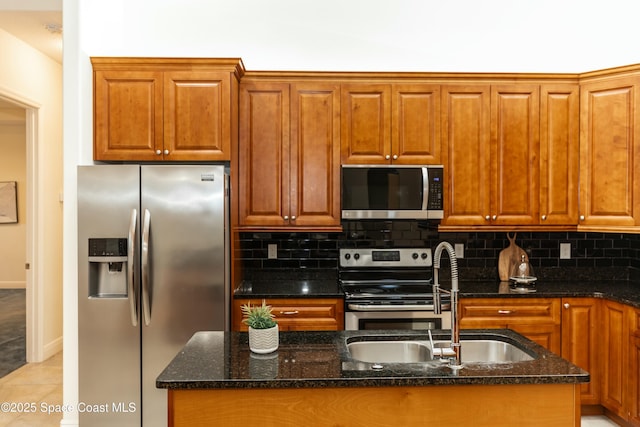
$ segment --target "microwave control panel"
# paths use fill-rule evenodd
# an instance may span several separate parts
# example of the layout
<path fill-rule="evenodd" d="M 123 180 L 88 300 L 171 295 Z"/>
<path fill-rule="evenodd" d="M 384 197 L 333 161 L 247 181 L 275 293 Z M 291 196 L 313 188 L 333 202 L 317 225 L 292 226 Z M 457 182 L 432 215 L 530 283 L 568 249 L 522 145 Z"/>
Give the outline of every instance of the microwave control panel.
<path fill-rule="evenodd" d="M 444 186 L 443 177 L 443 168 L 430 167 L 428 170 L 428 191 L 427 210 L 443 210 L 443 184 Z"/>

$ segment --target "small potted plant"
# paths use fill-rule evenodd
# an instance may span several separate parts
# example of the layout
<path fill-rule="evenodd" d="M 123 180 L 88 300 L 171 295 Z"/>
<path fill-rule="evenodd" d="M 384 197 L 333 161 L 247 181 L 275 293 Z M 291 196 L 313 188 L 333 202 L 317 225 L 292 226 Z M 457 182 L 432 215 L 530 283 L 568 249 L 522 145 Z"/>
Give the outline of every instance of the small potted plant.
<path fill-rule="evenodd" d="M 278 349 L 279 339 L 279 332 L 277 323 L 272 312 L 272 307 L 267 305 L 264 299 L 261 306 L 257 305 L 253 306 L 249 303 L 242 305 L 241 310 L 244 316 L 243 323 L 247 324 L 249 328 L 249 346 L 252 351 L 259 354 L 264 354 L 273 352 Z"/>

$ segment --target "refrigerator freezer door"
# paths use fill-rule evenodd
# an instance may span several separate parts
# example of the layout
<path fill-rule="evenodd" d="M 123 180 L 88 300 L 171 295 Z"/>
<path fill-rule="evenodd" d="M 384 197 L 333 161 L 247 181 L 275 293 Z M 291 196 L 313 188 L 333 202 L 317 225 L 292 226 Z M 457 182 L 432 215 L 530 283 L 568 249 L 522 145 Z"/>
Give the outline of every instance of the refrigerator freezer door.
<path fill-rule="evenodd" d="M 136 291 L 138 278 L 137 263 L 128 256 L 124 262 L 118 262 L 118 257 L 89 256 L 89 239 L 110 239 L 109 243 L 125 238 L 131 250 L 137 253 L 138 243 L 134 236 L 138 229 L 137 220 L 133 213 L 139 209 L 139 167 L 128 165 L 111 165 L 107 166 L 83 166 L 78 168 L 78 269 L 79 369 L 79 413 L 80 425 L 101 426 L 139 426 L 141 421 L 140 350 L 140 327 L 134 324 L 138 313 Z M 109 282 L 109 292 L 101 292 L 101 281 Z"/>
<path fill-rule="evenodd" d="M 188 166 L 158 165 L 141 167 L 142 181 L 141 212 L 148 213 L 148 233 L 142 232 L 143 252 L 147 249 L 146 270 L 141 273 L 148 276 L 148 286 L 143 287 L 142 304 L 149 304 L 141 310 L 148 313 L 148 319 L 142 320 L 143 422 L 145 426 L 166 426 L 167 414 L 167 391 L 155 388 L 156 378 L 196 331 L 207 330 L 224 330 L 227 314 L 225 274 L 227 260 L 225 242 L 225 179 L 223 166 Z"/>

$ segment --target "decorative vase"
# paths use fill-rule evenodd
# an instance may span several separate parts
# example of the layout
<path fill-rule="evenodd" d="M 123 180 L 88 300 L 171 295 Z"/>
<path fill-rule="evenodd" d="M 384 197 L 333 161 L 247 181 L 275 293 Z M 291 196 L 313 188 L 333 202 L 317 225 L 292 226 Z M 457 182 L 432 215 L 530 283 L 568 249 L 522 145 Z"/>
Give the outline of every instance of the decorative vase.
<path fill-rule="evenodd" d="M 266 329 L 255 329 L 249 326 L 249 346 L 251 351 L 260 354 L 272 353 L 278 349 L 279 341 L 279 331 L 277 323 L 274 327 Z"/>

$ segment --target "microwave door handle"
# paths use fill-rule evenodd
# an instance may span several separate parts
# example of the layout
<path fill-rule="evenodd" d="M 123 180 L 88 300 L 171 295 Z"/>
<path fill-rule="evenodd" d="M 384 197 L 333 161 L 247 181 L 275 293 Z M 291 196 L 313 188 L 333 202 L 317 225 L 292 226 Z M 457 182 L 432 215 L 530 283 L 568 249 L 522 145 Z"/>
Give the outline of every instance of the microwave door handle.
<path fill-rule="evenodd" d="M 422 210 L 422 211 L 426 211 L 427 209 L 429 197 L 429 175 L 428 168 L 426 167 L 422 167 L 422 178 L 423 182 L 422 183 L 423 187 Z"/>

